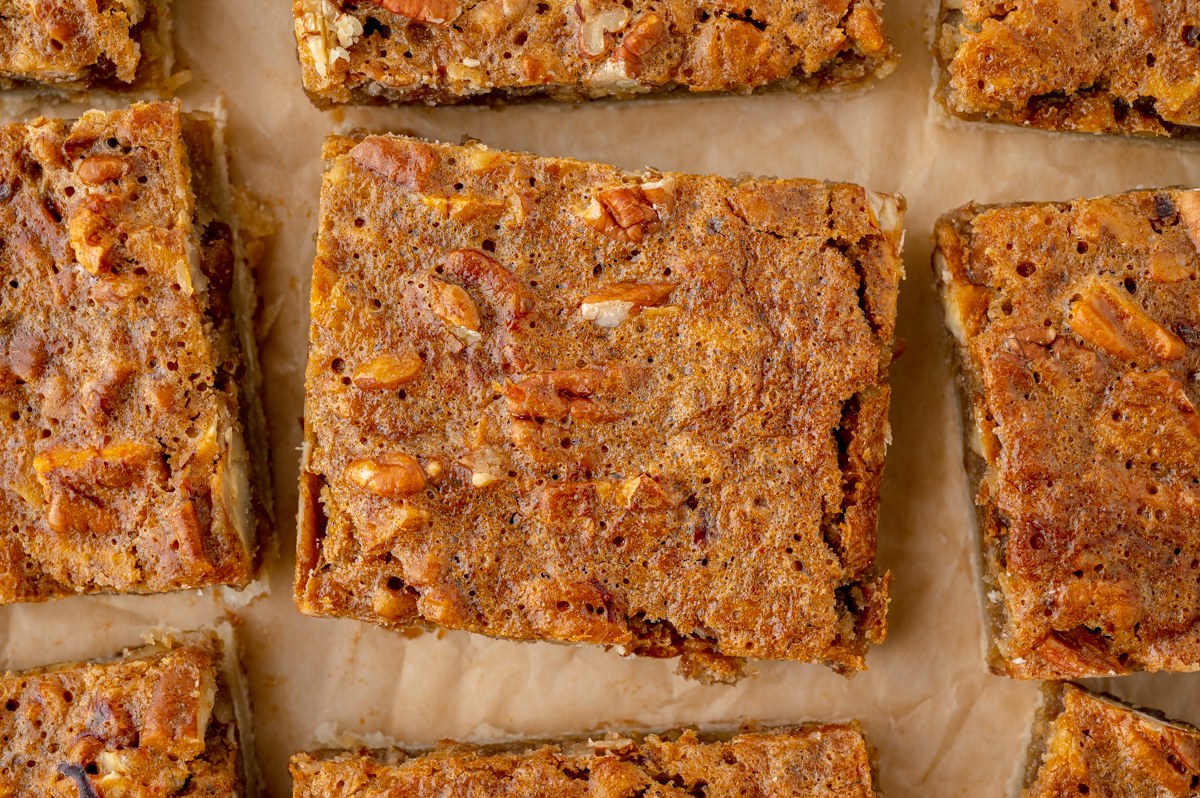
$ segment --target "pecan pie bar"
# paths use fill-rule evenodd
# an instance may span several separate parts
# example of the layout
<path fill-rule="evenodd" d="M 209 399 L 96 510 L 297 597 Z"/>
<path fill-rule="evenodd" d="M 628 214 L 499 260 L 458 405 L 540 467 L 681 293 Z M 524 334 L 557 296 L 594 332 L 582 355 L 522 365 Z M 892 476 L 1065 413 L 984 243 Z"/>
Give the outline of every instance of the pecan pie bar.
<path fill-rule="evenodd" d="M 97 663 L 68 663 L 0 676 L 0 794 L 7 798 L 41 798 L 48 796 L 159 798 L 166 796 L 246 796 L 248 774 L 254 774 L 252 756 L 238 729 L 249 729 L 238 687 L 241 681 L 230 634 L 159 630 L 148 632 L 146 646 Z"/>
<path fill-rule="evenodd" d="M 0 603 L 41 600 L 87 592 L 153 592 L 218 585 L 246 585 L 256 574 L 268 528 L 264 423 L 257 396 L 259 377 L 252 326 L 256 303 L 251 266 L 263 248 L 253 203 L 228 184 L 222 121 L 209 114 L 181 114 L 176 104 L 154 102 L 111 113 L 89 112 L 76 122 L 46 119 L 0 128 L 0 397 L 0 590 Z"/>
<path fill-rule="evenodd" d="M 1183 723 L 1166 719 L 1161 714 L 1120 702 L 1108 696 L 1093 693 L 1075 685 L 1050 682 L 1043 685 L 1043 702 L 1034 723 L 1021 798 L 1077 798 L 1082 795 L 1115 796 L 1195 796 L 1200 779 L 1200 730 Z"/>
<path fill-rule="evenodd" d="M 1008 0 L 1004 2 L 973 0 L 940 0 L 935 17 L 934 50 L 939 72 L 933 96 L 948 115 L 971 121 L 999 122 L 1054 131 L 1200 139 L 1200 11 L 1194 3 L 1181 0 L 1138 0 L 1086 3 L 1073 0 Z"/>
<path fill-rule="evenodd" d="M 804 180 L 739 180 L 654 172 L 628 173 L 609 166 L 393 137 L 328 138 L 318 247 L 313 276 L 296 602 L 308 614 L 357 618 L 393 627 L 430 624 L 502 637 L 620 646 L 626 654 L 685 658 L 680 668 L 701 678 L 734 678 L 744 657 L 824 661 L 845 672 L 862 668 L 866 644 L 883 640 L 889 576 L 875 574 L 875 522 L 885 445 L 904 202 L 851 185 Z"/>
<path fill-rule="evenodd" d="M 959 372 L 966 444 L 965 460 L 977 510 L 984 589 L 992 626 L 991 668 L 1016 678 L 1068 678 L 1123 674 L 1132 670 L 1195 670 L 1200 667 L 1200 419 L 1196 414 L 1200 367 L 1200 254 L 1200 192 L 1164 188 L 1068 203 L 959 208 L 937 222 L 934 265 Z"/>
<path fill-rule="evenodd" d="M 166 96 L 188 79 L 188 72 L 174 74 L 171 0 L 108 0 L 104 2 L 56 2 L 4 2 L 0 20 L 0 90 L 22 98 L 86 102 L 93 93 L 150 99 Z"/>
<path fill-rule="evenodd" d="M 541 96 L 568 102 L 604 97 L 628 98 L 651 92 L 738 92 L 784 90 L 802 94 L 884 77 L 896 67 L 897 55 L 882 30 L 881 0 L 773 0 L 744 4 L 682 0 L 668 4 L 639 0 L 470 0 L 358 0 L 293 0 L 296 33 L 305 89 L 313 102 L 324 109 L 342 103 L 370 104 L 491 102 L 512 101 Z"/>
<path fill-rule="evenodd" d="M 747 796 L 814 798 L 872 798 L 875 794 L 871 752 L 856 721 L 846 724 L 792 726 L 721 734 L 687 730 L 655 735 L 609 733 L 598 739 L 579 737 L 501 745 L 480 746 L 444 741 L 433 751 L 411 753 L 398 749 L 298 753 L 292 758 L 293 798 L 378 798 L 395 795 L 429 798 L 446 794 L 547 796 L 584 795 L 629 796 L 648 794 L 684 798 L 699 795 L 715 798 Z"/>

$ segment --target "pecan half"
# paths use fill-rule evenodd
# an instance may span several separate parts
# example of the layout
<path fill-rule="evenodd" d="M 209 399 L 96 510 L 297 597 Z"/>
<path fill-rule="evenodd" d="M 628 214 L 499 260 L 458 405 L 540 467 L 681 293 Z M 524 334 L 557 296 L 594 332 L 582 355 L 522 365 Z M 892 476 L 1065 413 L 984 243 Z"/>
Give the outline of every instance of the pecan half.
<path fill-rule="evenodd" d="M 417 460 L 409 455 L 401 452 L 392 452 L 377 457 L 357 460 L 349 464 L 344 473 L 349 481 L 359 487 L 386 498 L 403 498 L 421 491 L 426 487 L 426 477 Z"/>
<path fill-rule="evenodd" d="M 501 392 L 507 399 L 510 415 L 519 419 L 541 418 L 550 419 L 563 419 L 569 417 L 582 421 L 603 422 L 617 420 L 625 414 L 603 401 L 592 397 L 597 393 L 630 389 L 635 381 L 635 376 L 630 369 L 623 367 L 558 370 L 529 375 L 517 383 L 503 385 Z"/>
<path fill-rule="evenodd" d="M 358 367 L 353 374 L 353 382 L 360 390 L 391 390 L 417 379 L 424 371 L 424 362 L 416 352 L 409 351 L 398 355 L 380 355 Z"/>
<path fill-rule="evenodd" d="M 617 327 L 630 316 L 639 314 L 643 308 L 663 305 L 676 287 L 670 283 L 641 283 L 626 281 L 603 286 L 596 292 L 585 297 L 581 305 L 581 314 L 584 319 L 594 321 L 599 327 L 610 328 Z"/>
<path fill-rule="evenodd" d="M 461 6 L 452 0 L 367 0 L 387 9 L 392 12 L 419 22 L 429 22 L 440 25 L 448 25 L 456 19 L 462 12 Z"/>
<path fill-rule="evenodd" d="M 481 322 L 478 310 L 473 300 L 462 287 L 431 278 L 431 310 L 446 323 L 448 330 L 465 344 L 470 345 L 483 339 L 480 332 Z"/>
<path fill-rule="evenodd" d="M 1122 360 L 1137 360 L 1147 358 L 1166 360 L 1178 360 L 1186 353 L 1186 346 L 1180 338 L 1151 318 L 1125 295 L 1097 279 L 1093 279 L 1082 291 L 1082 299 L 1073 305 L 1070 317 L 1071 328 L 1085 341 Z"/>

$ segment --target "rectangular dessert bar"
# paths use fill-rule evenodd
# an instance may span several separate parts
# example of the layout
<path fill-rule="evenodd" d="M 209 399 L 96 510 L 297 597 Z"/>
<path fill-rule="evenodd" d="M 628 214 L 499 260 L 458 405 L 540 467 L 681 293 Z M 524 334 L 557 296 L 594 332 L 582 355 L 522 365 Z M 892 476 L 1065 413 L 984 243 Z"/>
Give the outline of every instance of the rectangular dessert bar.
<path fill-rule="evenodd" d="M 105 3 L 39 2 L 6 3 L 0 19 L 0 91 L 6 92 L 4 99 L 57 99 L 84 103 L 94 94 L 154 99 L 164 97 L 188 79 L 188 72 L 174 74 L 174 49 L 170 0 L 119 0 Z"/>
<path fill-rule="evenodd" d="M 993 635 L 990 666 L 1016 678 L 1070 678 L 1121 674 L 1136 670 L 1196 670 L 1200 665 L 1200 423 L 1195 411 L 1200 367 L 1200 253 L 1200 192 L 1165 188 L 1072 202 L 960 208 L 937 222 L 934 265 L 959 372 L 968 472 L 978 515 L 984 589 Z"/>
<path fill-rule="evenodd" d="M 250 732 L 231 631 L 226 623 L 222 634 L 157 629 L 146 633 L 146 646 L 97 663 L 67 663 L 0 676 L 0 794 L 8 798 L 40 798 L 54 796 L 149 798 L 153 796 L 243 796 L 256 794 L 246 777 L 255 773 L 251 750 L 242 738 Z"/>
<path fill-rule="evenodd" d="M 395 795 L 429 798 L 448 794 L 480 796 L 622 796 L 647 795 L 731 798 L 750 795 L 776 798 L 872 798 L 876 793 L 871 753 L 856 721 L 846 724 L 792 726 L 718 734 L 687 730 L 655 735 L 609 733 L 596 739 L 579 737 L 481 747 L 444 740 L 434 751 L 410 753 L 399 749 L 299 753 L 292 757 L 293 798 L 378 798 Z"/>
<path fill-rule="evenodd" d="M 1105 695 L 1093 693 L 1070 683 L 1048 682 L 1042 687 L 1043 699 L 1034 723 L 1026 765 L 1021 798 L 1077 798 L 1082 795 L 1111 796 L 1195 796 L 1200 782 L 1200 730 L 1186 724 L 1164 718 L 1160 713 L 1123 703 Z"/>
<path fill-rule="evenodd" d="M 933 97 L 948 115 L 970 121 L 997 122 L 1053 131 L 1200 139 L 1200 16 L 1191 2 L 1112 2 L 1082 3 L 1065 0 L 1011 0 L 1007 2 L 981 2 L 977 0 L 939 0 L 935 13 L 934 52 L 939 70 Z"/>
<path fill-rule="evenodd" d="M 644 0 L 485 0 L 469 4 L 454 0 L 293 0 L 296 35 L 305 88 L 312 101 L 324 109 L 342 103 L 368 104 L 506 102 L 541 96 L 567 102 L 603 97 L 627 98 L 653 92 L 738 92 L 781 90 L 802 94 L 882 78 L 895 68 L 898 57 L 882 30 L 881 0 L 770 0 L 739 4 L 685 0 L 665 5 Z"/>
<path fill-rule="evenodd" d="M 737 674 L 743 657 L 825 661 L 842 670 L 862 669 L 867 643 L 884 639 L 888 578 L 872 571 L 879 484 L 887 439 L 888 385 L 901 261 L 903 200 L 852 185 L 803 180 L 738 180 L 660 172 L 630 173 L 605 165 L 391 137 L 329 138 L 312 290 L 296 601 L 305 613 L 355 618 L 394 627 L 427 624 L 509 638 L 595 643 L 653 657 L 685 656 L 682 669 L 703 678 Z"/>
<path fill-rule="evenodd" d="M 265 429 L 257 394 L 260 379 L 252 327 L 257 302 L 251 269 L 262 248 L 263 224 L 252 202 L 229 185 L 222 122 L 211 114 L 181 114 L 177 104 L 152 103 L 110 113 L 91 111 L 75 122 L 44 119 L 0 128 L 0 398 L 0 473 L 0 603 L 32 601 L 91 592 L 153 592 L 227 584 L 244 586 L 256 575 L 269 529 Z"/>

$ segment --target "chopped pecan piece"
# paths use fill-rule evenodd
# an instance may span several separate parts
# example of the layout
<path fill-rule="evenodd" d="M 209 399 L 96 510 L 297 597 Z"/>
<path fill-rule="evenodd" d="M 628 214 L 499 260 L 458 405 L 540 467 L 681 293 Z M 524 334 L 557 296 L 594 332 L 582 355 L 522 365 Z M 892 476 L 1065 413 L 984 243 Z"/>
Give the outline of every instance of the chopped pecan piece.
<path fill-rule="evenodd" d="M 359 487 L 386 498 L 403 498 L 421 491 L 426 487 L 425 473 L 416 459 L 402 452 L 392 452 L 372 458 L 361 459 L 351 462 L 345 470 L 345 475 L 348 480 Z"/>
<path fill-rule="evenodd" d="M 1132 361 L 1148 358 L 1167 360 L 1177 360 L 1185 354 L 1186 346 L 1180 338 L 1151 318 L 1124 294 L 1097 279 L 1093 279 L 1082 291 L 1082 299 L 1073 305 L 1070 320 L 1072 329 L 1087 342 L 1122 360 Z"/>
<path fill-rule="evenodd" d="M 628 642 L 633 637 L 622 617 L 612 611 L 612 598 L 603 587 L 593 583 L 579 581 L 567 582 L 556 580 L 531 580 L 522 587 L 521 594 L 528 622 L 541 632 L 557 640 L 612 645 Z"/>
<path fill-rule="evenodd" d="M 1053 667 L 1061 677 L 1070 678 L 1104 675 L 1123 675 L 1127 672 L 1124 666 L 1107 652 L 1092 634 L 1085 631 L 1077 630 L 1070 632 L 1052 632 L 1034 648 L 1034 652 Z"/>
<path fill-rule="evenodd" d="M 520 58 L 522 73 L 526 81 L 532 84 L 545 84 L 551 82 L 551 77 L 546 69 L 544 60 L 523 53 Z"/>
<path fill-rule="evenodd" d="M 578 43 L 579 49 L 584 58 L 593 59 L 600 57 L 607 50 L 612 34 L 621 30 L 629 23 L 629 11 L 623 7 L 592 14 L 590 0 L 575 4 L 575 12 L 582 22 L 579 30 Z"/>
<path fill-rule="evenodd" d="M 1069 627 L 1084 625 L 1091 627 L 1103 626 L 1106 632 L 1132 630 L 1142 616 L 1141 602 L 1135 585 L 1128 579 L 1108 580 L 1083 578 L 1074 580 L 1062 585 L 1054 592 L 1054 614 L 1052 618 L 1056 626 Z"/>
<path fill-rule="evenodd" d="M 658 221 L 658 217 L 652 206 L 646 204 L 640 188 L 630 187 L 619 187 L 599 192 L 598 197 L 620 226 L 625 229 L 648 222 Z"/>
<path fill-rule="evenodd" d="M 1171 760 L 1175 752 L 1166 750 L 1156 724 L 1145 723 L 1141 718 L 1133 715 L 1121 718 L 1118 729 L 1134 767 L 1151 778 L 1170 796 L 1186 796 L 1191 792 L 1192 776 L 1186 769 L 1179 769 Z"/>
<path fill-rule="evenodd" d="M 424 362 L 414 350 L 397 355 L 380 355 L 363 364 L 356 369 L 353 375 L 354 384 L 361 390 L 391 390 L 417 379 L 424 371 Z"/>
<path fill-rule="evenodd" d="M 49 354 L 46 342 L 41 334 L 25 329 L 19 329 L 9 342 L 7 356 L 7 367 L 22 380 L 26 382 L 33 382 L 42 376 L 49 361 Z"/>
<path fill-rule="evenodd" d="M 1196 261 L 1197 251 L 1190 239 L 1182 237 L 1157 237 L 1158 241 L 1148 260 L 1148 269 L 1151 279 L 1160 283 L 1174 283 L 1193 277 L 1196 273 Z"/>
<path fill-rule="evenodd" d="M 1198 252 L 1200 252 L 1200 189 L 1181 192 L 1176 199 L 1176 205 L 1180 215 Z"/>
<path fill-rule="evenodd" d="M 638 315 L 643 308 L 659 306 L 666 302 L 676 285 L 670 283 L 643 283 L 624 281 L 603 286 L 598 291 L 585 297 L 581 305 L 581 314 L 584 319 L 595 322 L 599 327 L 610 328 L 617 327 L 630 316 Z"/>
<path fill-rule="evenodd" d="M 632 26 L 628 33 L 623 37 L 621 46 L 625 48 L 632 54 L 639 57 L 648 53 L 662 41 L 666 29 L 661 17 L 657 13 L 649 12 L 640 17 Z"/>
<path fill-rule="evenodd" d="M 621 506 L 628 510 L 636 512 L 666 510 L 677 506 L 681 503 L 682 499 L 663 487 L 649 475 L 644 474 L 626 481 L 620 486 L 618 493 L 618 501 Z"/>
<path fill-rule="evenodd" d="M 140 480 L 148 470 L 156 474 L 163 473 L 162 452 L 154 446 L 138 443 L 128 443 L 112 446 L 102 450 L 54 448 L 40 453 L 34 458 L 34 467 L 42 484 L 47 487 L 56 479 L 65 479 L 80 485 L 92 484 L 110 488 L 126 488 Z"/>
<path fill-rule="evenodd" d="M 81 181 L 90 186 L 99 186 L 125 177 L 131 170 L 131 165 L 125 157 L 110 155 L 96 155 L 87 158 L 80 163 L 77 173 Z"/>
<path fill-rule="evenodd" d="M 119 215 L 122 201 L 119 197 L 100 195 L 90 195 L 77 207 L 68 224 L 70 242 L 77 260 L 92 276 L 111 271 L 114 264 L 111 252 L 118 239 L 118 234 L 107 217 Z"/>
<path fill-rule="evenodd" d="M 449 331 L 467 345 L 479 342 L 483 338 L 480 332 L 481 322 L 477 306 L 466 291 L 460 286 L 431 278 L 432 300 L 432 311 L 445 322 Z"/>
<path fill-rule="evenodd" d="M 673 177 L 667 176 L 659 180 L 642 183 L 640 187 L 647 200 L 653 205 L 660 218 L 669 214 L 674 210 L 676 181 Z"/>
<path fill-rule="evenodd" d="M 466 222 L 484 216 L 498 216 L 505 210 L 506 204 L 499 201 L 491 201 L 468 197 L 454 197 L 449 200 L 449 217 L 455 221 Z"/>
<path fill-rule="evenodd" d="M 1136 212 L 1131 208 L 1110 198 L 1098 198 L 1085 203 L 1072 223 L 1072 229 L 1085 240 L 1094 243 L 1100 241 L 1106 234 L 1113 237 L 1123 246 L 1146 241 L 1153 232 L 1149 220 L 1142 214 Z"/>
<path fill-rule="evenodd" d="M 880 194 L 869 190 L 865 190 L 871 212 L 878 227 L 883 233 L 890 233 L 900 229 L 902 217 L 898 201 L 895 196 L 888 194 Z"/>
<path fill-rule="evenodd" d="M 390 137 L 371 137 L 354 146 L 347 155 L 362 167 L 415 191 L 421 190 L 424 179 L 437 160 L 432 147 L 422 142 Z"/>
<path fill-rule="evenodd" d="M 510 271 L 494 259 L 482 252 L 470 249 L 458 249 L 449 253 L 443 262 L 443 272 L 479 289 L 496 311 L 501 320 L 508 326 L 532 312 L 535 306 L 534 296 Z"/>
<path fill-rule="evenodd" d="M 429 22 L 443 26 L 448 25 L 456 19 L 462 12 L 461 6 L 453 0 L 367 0 L 383 7 L 392 12 L 411 19 L 417 22 Z"/>
<path fill-rule="evenodd" d="M 890 48 L 882 27 L 882 21 L 875 9 L 867 5 L 858 4 L 846 18 L 845 27 L 847 34 L 859 44 L 864 54 L 877 57 L 885 56 Z"/>
<path fill-rule="evenodd" d="M 507 471 L 507 466 L 500 451 L 492 446 L 484 445 L 470 451 L 458 459 L 458 462 L 472 470 L 472 486 L 477 487 L 485 487 L 502 479 Z"/>
<path fill-rule="evenodd" d="M 622 186 L 600 191 L 582 215 L 582 219 L 589 228 L 615 239 L 641 243 L 646 232 L 656 232 L 659 228 L 659 216 L 653 205 L 646 202 L 647 198 L 639 186 Z"/>

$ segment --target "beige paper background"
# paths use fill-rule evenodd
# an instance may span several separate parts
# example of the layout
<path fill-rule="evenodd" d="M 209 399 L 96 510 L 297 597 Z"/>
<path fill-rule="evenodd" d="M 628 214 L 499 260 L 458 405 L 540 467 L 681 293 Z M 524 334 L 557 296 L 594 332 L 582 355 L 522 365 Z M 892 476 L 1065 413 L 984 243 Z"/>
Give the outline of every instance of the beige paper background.
<path fill-rule="evenodd" d="M 925 0 L 888 0 L 887 29 L 903 55 L 900 69 L 870 92 L 846 99 L 799 99 L 789 96 L 636 101 L 571 107 L 543 104 L 505 109 L 356 109 L 340 115 L 316 112 L 300 90 L 289 0 L 181 0 L 177 4 L 180 56 L 197 77 L 182 93 L 188 108 L 209 104 L 222 90 L 227 96 L 235 177 L 271 203 L 282 225 L 259 281 L 267 303 L 281 310 L 263 348 L 281 551 L 270 572 L 271 594 L 241 611 L 244 662 L 251 684 L 259 758 L 271 796 L 290 795 L 286 759 L 295 749 L 316 745 L 316 728 L 328 724 L 355 733 L 381 732 L 413 744 L 481 734 L 539 735 L 625 726 L 660 727 L 689 722 L 860 718 L 880 755 L 882 788 L 892 797 L 1006 796 L 1021 758 L 1038 686 L 1005 680 L 985 672 L 956 414 L 929 266 L 929 233 L 937 214 L 972 199 L 983 202 L 1065 199 L 1164 184 L 1200 185 L 1200 150 L 1021 131 L 947 129 L 927 117 L 931 61 L 925 45 Z M 314 249 L 322 135 L 340 125 L 399 130 L 455 141 L 468 132 L 491 146 L 679 171 L 816 177 L 851 181 L 908 197 L 906 279 L 901 291 L 899 331 L 910 347 L 893 368 L 892 444 L 883 483 L 878 559 L 895 573 L 890 639 L 867 657 L 871 670 L 849 681 L 816 664 L 763 663 L 760 674 L 734 687 L 703 687 L 674 676 L 672 662 L 626 660 L 598 649 L 496 641 L 460 633 L 409 638 L 355 622 L 302 618 L 290 600 L 309 271 Z M 217 618 L 225 608 L 215 591 L 158 597 L 84 597 L 43 605 L 0 608 L 0 667 L 14 669 L 65 659 L 104 655 L 137 641 L 141 629 L 157 622 L 189 627 Z M 1200 724 L 1200 675 L 1141 675 L 1105 681 L 1103 688 Z"/>

